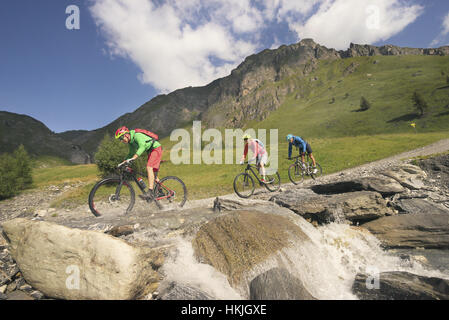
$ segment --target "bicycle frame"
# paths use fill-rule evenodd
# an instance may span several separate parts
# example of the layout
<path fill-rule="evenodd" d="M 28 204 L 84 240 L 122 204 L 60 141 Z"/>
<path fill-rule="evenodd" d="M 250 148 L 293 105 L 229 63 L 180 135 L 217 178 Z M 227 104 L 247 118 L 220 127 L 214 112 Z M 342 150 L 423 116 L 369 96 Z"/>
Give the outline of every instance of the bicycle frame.
<path fill-rule="evenodd" d="M 252 165 L 248 163 L 246 168 L 245 169 L 245 173 L 248 174 L 248 171 L 251 171 L 254 176 L 258 181 L 260 184 L 261 182 L 261 181 L 258 176 L 257 173 L 255 173 L 254 169 L 259 170 L 257 166 L 253 165 Z"/>
<path fill-rule="evenodd" d="M 117 187 L 115 197 L 119 198 L 120 191 L 123 184 L 130 180 L 134 181 L 143 194 L 147 191 L 142 187 L 138 181 L 137 176 L 144 176 L 144 174 L 135 172 L 131 167 L 128 166 L 121 170 L 120 177 L 120 183 Z M 169 193 L 165 196 L 156 198 L 156 200 L 167 199 L 172 196 L 173 196 L 175 192 L 162 184 L 158 181 L 156 180 L 157 178 L 158 172 L 156 172 L 155 175 L 155 179 L 154 183 L 156 188 L 159 187 L 165 189 Z"/>

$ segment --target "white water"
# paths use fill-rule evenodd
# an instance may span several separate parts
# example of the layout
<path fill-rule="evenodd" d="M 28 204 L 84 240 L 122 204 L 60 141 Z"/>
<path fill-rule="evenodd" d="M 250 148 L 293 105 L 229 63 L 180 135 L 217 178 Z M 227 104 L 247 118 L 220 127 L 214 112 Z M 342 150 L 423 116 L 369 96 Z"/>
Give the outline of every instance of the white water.
<path fill-rule="evenodd" d="M 170 259 L 164 266 L 163 270 L 168 280 L 172 280 L 196 287 L 218 299 L 249 299 L 248 284 L 254 277 L 274 267 L 282 267 L 288 269 L 290 273 L 300 279 L 311 294 L 318 299 L 358 299 L 352 292 L 351 288 L 357 272 L 362 272 L 374 276 L 378 273 L 388 271 L 405 271 L 424 276 L 431 276 L 449 279 L 449 273 L 445 273 L 435 270 L 429 270 L 423 265 L 416 261 L 412 263 L 406 263 L 401 259 L 383 250 L 380 246 L 380 242 L 367 231 L 344 224 L 338 223 L 333 223 L 316 228 L 299 216 L 290 217 L 304 232 L 310 240 L 299 243 L 292 243 L 290 247 L 279 252 L 268 260 L 252 269 L 245 277 L 247 281 L 243 287 L 233 289 L 229 284 L 225 276 L 209 265 L 197 262 L 193 256 L 193 250 L 191 244 L 186 240 L 179 240 L 177 254 Z"/>

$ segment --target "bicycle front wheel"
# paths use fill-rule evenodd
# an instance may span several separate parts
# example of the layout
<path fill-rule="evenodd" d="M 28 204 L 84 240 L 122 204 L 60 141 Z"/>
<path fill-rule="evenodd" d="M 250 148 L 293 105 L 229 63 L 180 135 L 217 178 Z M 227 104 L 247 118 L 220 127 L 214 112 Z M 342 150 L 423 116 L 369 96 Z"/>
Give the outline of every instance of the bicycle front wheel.
<path fill-rule="evenodd" d="M 135 202 L 135 193 L 133 187 L 126 181 L 121 181 L 119 177 L 114 178 L 108 178 L 100 181 L 94 186 L 89 195 L 88 200 L 89 208 L 94 215 L 98 217 L 106 214 L 109 215 L 119 215 L 126 214 L 132 210 Z"/>
<path fill-rule="evenodd" d="M 185 185 L 182 180 L 176 177 L 172 176 L 168 176 L 160 180 L 160 182 L 156 184 L 155 193 L 155 201 L 159 208 L 170 209 L 177 209 L 183 207 L 186 202 L 187 198 L 187 189 Z"/>
<path fill-rule="evenodd" d="M 264 185 L 270 192 L 274 192 L 279 190 L 280 188 L 280 176 L 278 172 L 274 173 L 276 174 L 268 175 L 266 175 L 266 182 Z"/>
<path fill-rule="evenodd" d="M 291 182 L 296 185 L 303 182 L 304 180 L 304 176 L 305 174 L 303 169 L 301 165 L 295 163 L 291 165 L 290 166 L 288 170 L 288 175 Z"/>
<path fill-rule="evenodd" d="M 235 178 L 233 184 L 234 190 L 239 197 L 244 198 L 249 198 L 254 192 L 255 188 L 255 184 L 253 179 L 249 174 L 245 173 L 239 173 Z"/>

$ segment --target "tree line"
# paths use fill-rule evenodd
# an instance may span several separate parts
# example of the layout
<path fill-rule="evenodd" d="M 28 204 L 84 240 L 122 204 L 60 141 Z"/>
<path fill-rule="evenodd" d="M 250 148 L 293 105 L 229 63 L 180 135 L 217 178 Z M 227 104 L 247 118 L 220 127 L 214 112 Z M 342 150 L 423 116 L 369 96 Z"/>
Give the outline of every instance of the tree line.
<path fill-rule="evenodd" d="M 23 145 L 20 145 L 12 154 L 6 153 L 0 155 L 0 200 L 6 199 L 18 194 L 22 190 L 30 188 L 33 182 L 32 177 L 32 162 L 28 154 Z"/>

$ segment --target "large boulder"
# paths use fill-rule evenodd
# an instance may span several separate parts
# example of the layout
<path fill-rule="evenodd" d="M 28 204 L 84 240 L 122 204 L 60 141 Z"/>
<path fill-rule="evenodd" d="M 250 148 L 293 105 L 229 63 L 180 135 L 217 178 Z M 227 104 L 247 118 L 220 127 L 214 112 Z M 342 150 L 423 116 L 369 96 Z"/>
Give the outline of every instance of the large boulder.
<path fill-rule="evenodd" d="M 384 175 L 394 179 L 403 186 L 409 189 L 414 190 L 419 190 L 425 186 L 424 182 L 428 176 L 420 167 L 409 164 L 404 164 L 399 167 L 393 168 L 382 173 L 385 174 Z"/>
<path fill-rule="evenodd" d="M 291 190 L 275 196 L 270 199 L 279 205 L 286 207 L 305 218 L 322 223 L 347 220 L 354 223 L 363 223 L 387 215 L 393 215 L 394 211 L 388 207 L 386 202 L 379 193 L 375 192 L 365 191 L 352 192 L 332 195 L 327 196 L 319 195 L 304 194 L 304 192 L 295 190 Z"/>
<path fill-rule="evenodd" d="M 364 177 L 351 180 L 335 182 L 333 183 L 316 185 L 311 187 L 314 192 L 318 194 L 334 194 L 351 192 L 360 191 L 374 191 L 386 196 L 404 192 L 406 189 L 400 184 L 395 180 L 389 177 L 377 176 L 379 177 Z"/>
<path fill-rule="evenodd" d="M 428 214 L 449 214 L 449 209 L 442 205 L 437 203 L 420 198 L 413 198 L 409 199 L 400 199 L 394 202 L 394 207 L 403 213 L 413 213 L 417 214 L 421 213 Z"/>
<path fill-rule="evenodd" d="M 300 280 L 289 273 L 288 270 L 281 268 L 273 268 L 254 278 L 250 283 L 249 290 L 250 288 L 250 299 L 253 300 L 316 300 L 308 291 Z"/>
<path fill-rule="evenodd" d="M 429 214 L 421 213 L 419 214 L 403 214 L 381 218 L 364 224 L 363 227 L 367 229 L 379 239 L 385 247 L 392 248 L 422 248 L 449 249 L 449 214 Z"/>
<path fill-rule="evenodd" d="M 252 268 L 274 256 L 281 250 L 289 247 L 294 243 L 300 243 L 310 240 L 302 230 L 286 216 L 263 213 L 259 211 L 237 210 L 217 218 L 201 226 L 192 242 L 195 253 L 199 262 L 209 264 L 222 273 L 226 275 L 231 286 L 239 286 L 245 284 Z"/>
<path fill-rule="evenodd" d="M 354 294 L 363 300 L 449 300 L 449 280 L 432 277 L 421 276 L 406 272 L 394 271 L 396 272 L 386 272 L 380 273 L 378 280 L 378 285 L 377 289 L 371 275 L 361 274 L 357 274 L 352 289 Z"/>
<path fill-rule="evenodd" d="M 62 299 L 136 299 L 156 289 L 159 279 L 157 271 L 163 260 L 163 253 L 159 250 L 132 246 L 123 240 L 95 231 L 73 229 L 47 222 L 26 220 L 21 218 L 4 222 L 3 228 L 10 246 L 10 251 L 26 281 L 33 287 L 50 297 Z"/>

